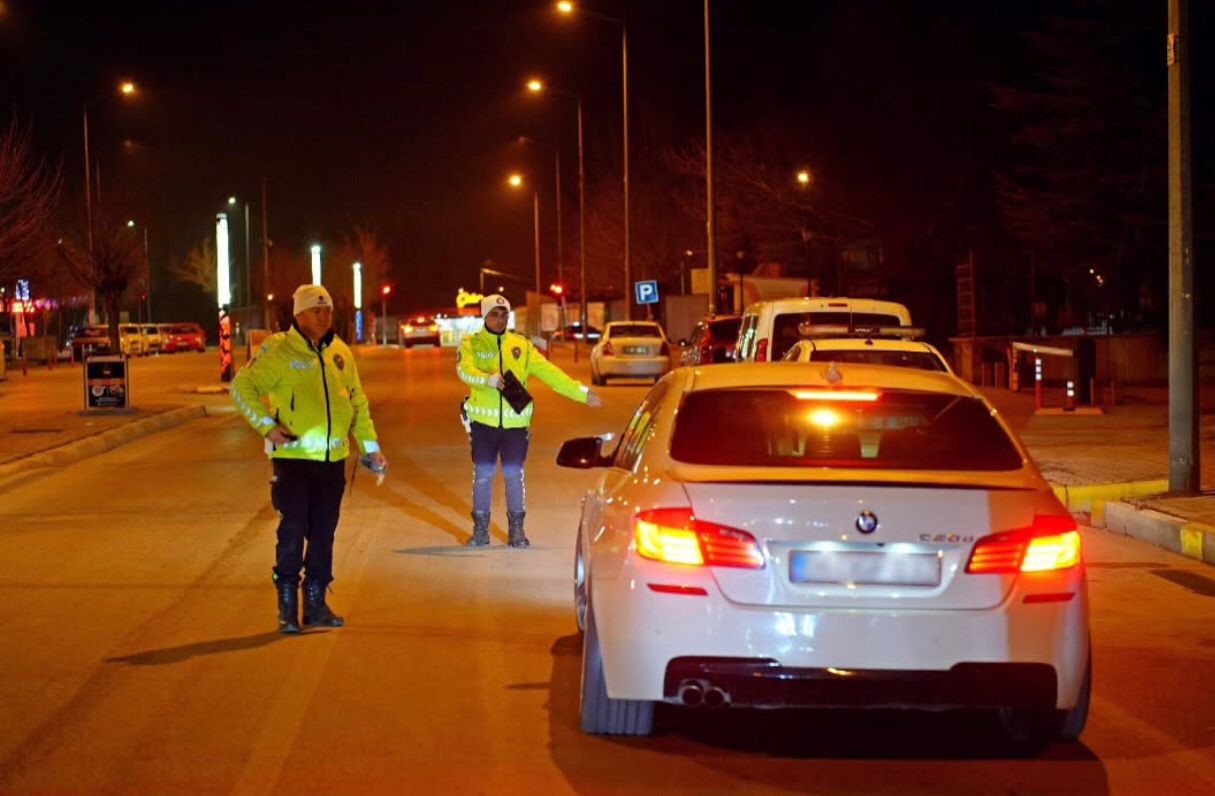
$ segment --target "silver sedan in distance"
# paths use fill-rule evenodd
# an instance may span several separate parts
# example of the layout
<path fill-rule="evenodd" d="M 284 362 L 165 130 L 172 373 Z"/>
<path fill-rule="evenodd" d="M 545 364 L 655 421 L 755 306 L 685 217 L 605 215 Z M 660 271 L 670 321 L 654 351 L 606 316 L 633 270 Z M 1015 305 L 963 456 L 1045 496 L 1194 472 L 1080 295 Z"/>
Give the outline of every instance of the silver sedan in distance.
<path fill-rule="evenodd" d="M 670 345 L 662 328 L 657 322 L 639 321 L 609 322 L 600 340 L 593 348 L 591 356 L 592 383 L 596 385 L 605 385 L 610 378 L 651 378 L 656 381 L 671 369 Z"/>

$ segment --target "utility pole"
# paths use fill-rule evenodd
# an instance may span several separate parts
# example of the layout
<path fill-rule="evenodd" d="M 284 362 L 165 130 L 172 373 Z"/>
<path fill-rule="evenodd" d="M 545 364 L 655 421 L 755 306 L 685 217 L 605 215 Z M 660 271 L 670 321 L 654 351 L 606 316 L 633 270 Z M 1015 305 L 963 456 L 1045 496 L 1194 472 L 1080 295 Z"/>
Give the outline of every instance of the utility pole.
<path fill-rule="evenodd" d="M 1196 494 L 1201 488 L 1195 307 L 1194 292 L 1191 175 L 1191 137 L 1189 100 L 1190 52 L 1188 0 L 1168 0 L 1168 29 L 1166 54 L 1168 85 L 1169 257 L 1169 485 L 1170 492 Z"/>
<path fill-rule="evenodd" d="M 705 116 L 706 196 L 707 270 L 709 294 L 708 301 L 708 314 L 716 314 L 717 296 L 717 266 L 713 156 L 713 136 L 711 55 L 710 0 L 704 0 L 705 87 Z"/>
<path fill-rule="evenodd" d="M 266 307 L 266 329 L 271 331 L 271 308 L 266 297 L 270 294 L 269 256 L 270 252 L 270 243 L 268 233 L 267 178 L 262 176 L 261 182 L 262 270 L 262 296 L 258 297 L 258 302 L 263 302 Z"/>

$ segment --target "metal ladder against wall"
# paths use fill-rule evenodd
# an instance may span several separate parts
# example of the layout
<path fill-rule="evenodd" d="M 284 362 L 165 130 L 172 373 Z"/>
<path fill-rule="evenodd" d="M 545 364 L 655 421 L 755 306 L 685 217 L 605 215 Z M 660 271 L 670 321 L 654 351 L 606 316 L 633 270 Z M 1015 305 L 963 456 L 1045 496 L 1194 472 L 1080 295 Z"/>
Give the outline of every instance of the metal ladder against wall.
<path fill-rule="evenodd" d="M 974 283 L 974 261 L 972 251 L 966 261 L 956 266 L 957 314 L 958 337 L 975 337 L 977 330 L 976 305 Z"/>

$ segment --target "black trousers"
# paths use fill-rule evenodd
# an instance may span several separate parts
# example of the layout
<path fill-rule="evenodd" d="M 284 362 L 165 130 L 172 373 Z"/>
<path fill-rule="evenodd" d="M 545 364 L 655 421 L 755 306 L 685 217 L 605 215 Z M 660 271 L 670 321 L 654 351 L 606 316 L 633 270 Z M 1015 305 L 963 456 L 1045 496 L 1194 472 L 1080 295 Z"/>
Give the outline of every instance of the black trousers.
<path fill-rule="evenodd" d="M 300 460 L 272 459 L 274 476 L 271 482 L 271 500 L 280 517 L 277 535 L 275 574 L 279 582 L 298 584 L 301 570 L 305 570 L 307 579 L 328 584 L 333 579 L 332 566 L 334 536 L 340 515 L 340 507 L 345 485 L 345 461 L 323 462 Z"/>

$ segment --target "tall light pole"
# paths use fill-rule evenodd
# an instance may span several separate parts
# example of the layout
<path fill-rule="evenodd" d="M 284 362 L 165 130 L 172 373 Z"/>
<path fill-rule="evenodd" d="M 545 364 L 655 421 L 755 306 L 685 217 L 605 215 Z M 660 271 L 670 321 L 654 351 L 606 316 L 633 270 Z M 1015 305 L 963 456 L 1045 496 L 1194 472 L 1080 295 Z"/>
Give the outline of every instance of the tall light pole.
<path fill-rule="evenodd" d="M 270 288 L 269 263 L 269 251 L 270 243 L 268 234 L 267 178 L 261 177 L 261 186 L 262 264 L 262 293 L 269 294 Z M 271 330 L 270 305 L 266 306 L 266 329 Z"/>
<path fill-rule="evenodd" d="M 147 304 L 148 322 L 153 322 L 152 310 L 153 274 L 149 255 L 148 234 L 148 229 L 146 225 L 138 225 L 141 227 L 143 242 L 143 249 L 145 257 L 145 263 L 148 269 L 148 273 L 145 298 Z M 135 228 L 137 225 L 135 219 L 127 220 L 127 228 Z"/>
<path fill-rule="evenodd" d="M 1190 99 L 1190 48 L 1188 0 L 1169 0 L 1166 61 L 1168 86 L 1169 300 L 1169 489 L 1174 492 L 1197 494 L 1201 487 L 1201 459 L 1195 310 L 1192 219 Z"/>
<path fill-rule="evenodd" d="M 244 305 L 251 305 L 253 301 L 253 295 L 250 268 L 250 209 L 248 200 L 241 201 L 244 207 L 244 225 L 245 251 L 243 267 L 244 273 L 243 291 Z M 233 195 L 228 197 L 227 202 L 230 207 L 234 207 L 239 201 L 237 196 Z"/>
<path fill-rule="evenodd" d="M 362 264 L 356 260 L 352 265 L 353 285 L 353 296 L 356 315 L 355 320 L 355 336 L 356 342 L 363 342 L 363 328 L 362 313 L 363 291 Z"/>
<path fill-rule="evenodd" d="M 717 303 L 717 265 L 713 154 L 713 138 L 711 50 L 710 0 L 704 0 L 705 100 L 706 209 L 707 261 L 707 273 L 709 286 L 708 309 L 709 314 L 715 314 Z"/>
<path fill-rule="evenodd" d="M 530 138 L 522 135 L 517 140 L 521 143 L 550 148 L 554 156 L 556 219 L 556 261 L 557 282 L 562 283 L 564 279 L 563 237 L 561 187 L 560 152 L 559 147 L 555 144 Z"/>
<path fill-rule="evenodd" d="M 535 288 L 537 295 L 541 294 L 541 267 L 540 244 L 539 201 L 538 191 L 533 186 L 533 218 L 535 277 Z M 524 182 L 522 175 L 516 173 L 508 176 L 508 183 L 511 188 L 517 190 L 523 188 Z"/>
<path fill-rule="evenodd" d="M 579 209 L 580 287 L 580 325 L 585 335 L 588 327 L 588 281 L 586 251 L 586 237 L 585 174 L 583 106 L 580 95 L 550 86 L 538 79 L 532 79 L 527 84 L 527 89 L 535 95 L 547 91 L 574 100 L 576 105 L 578 156 Z M 577 356 L 577 346 L 575 337 L 575 359 Z"/>
<path fill-rule="evenodd" d="M 388 318 L 386 310 L 386 303 L 388 295 L 391 293 L 391 285 L 384 285 L 381 290 L 381 314 L 382 336 L 382 343 L 385 347 L 387 343 Z"/>
<path fill-rule="evenodd" d="M 92 187 L 92 171 L 90 153 L 89 106 L 103 99 L 111 97 L 110 92 L 95 97 L 82 103 L 84 176 L 86 219 L 86 238 L 88 249 L 91 254 L 93 250 Z M 128 80 L 120 83 L 117 90 L 120 96 L 127 97 L 133 97 L 137 92 L 137 85 L 132 81 Z M 94 292 L 90 290 L 89 303 L 89 324 L 96 324 L 96 315 L 95 296 Z"/>
<path fill-rule="evenodd" d="M 563 0 L 555 5 L 559 13 L 568 16 L 576 14 L 618 26 L 621 32 L 622 96 L 622 122 L 623 174 L 622 182 L 623 194 L 624 282 L 624 294 L 626 318 L 631 318 L 633 305 L 631 270 L 630 219 L 630 184 L 629 129 L 628 58 L 627 25 L 623 20 L 584 9 L 567 0 Z"/>

